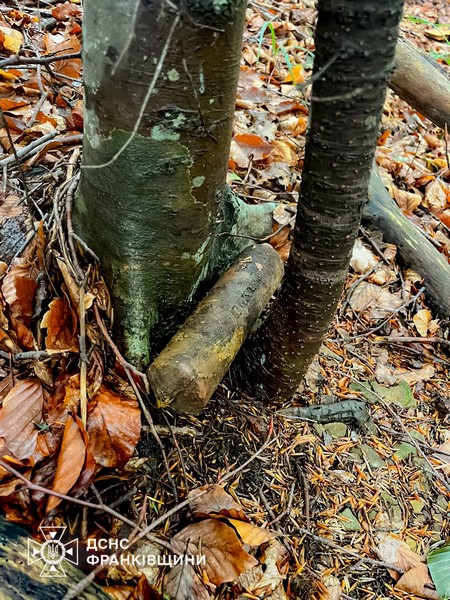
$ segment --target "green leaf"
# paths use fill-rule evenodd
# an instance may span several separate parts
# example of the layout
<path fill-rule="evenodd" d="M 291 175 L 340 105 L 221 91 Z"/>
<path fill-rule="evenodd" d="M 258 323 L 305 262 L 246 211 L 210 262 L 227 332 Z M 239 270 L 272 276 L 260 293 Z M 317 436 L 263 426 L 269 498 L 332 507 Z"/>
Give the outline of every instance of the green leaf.
<path fill-rule="evenodd" d="M 339 516 L 344 518 L 342 524 L 344 529 L 348 531 L 361 531 L 361 525 L 357 518 L 351 510 L 351 509 L 347 508 L 340 513 Z"/>
<path fill-rule="evenodd" d="M 395 452 L 394 457 L 398 460 L 402 460 L 412 455 L 414 456 L 417 455 L 417 451 L 415 447 L 410 444 L 405 442 L 401 442 L 394 446 Z"/>
<path fill-rule="evenodd" d="M 271 33 L 272 43 L 272 48 L 274 52 L 274 56 L 276 56 L 278 49 L 277 41 L 275 31 L 271 21 L 277 17 L 273 17 L 273 19 L 269 21 L 264 22 L 261 29 L 258 39 L 258 48 L 256 60 L 258 63 L 260 56 L 264 35 L 268 27 Z"/>
<path fill-rule="evenodd" d="M 242 182 L 242 178 L 238 175 L 235 173 L 229 173 L 228 176 L 229 180 L 234 181 Z"/>
<path fill-rule="evenodd" d="M 386 387 L 376 383 L 377 382 L 352 382 L 349 387 L 351 389 L 361 393 L 370 403 L 375 403 L 379 402 L 380 398 L 389 404 L 394 404 L 405 408 L 416 407 L 416 401 L 413 395 L 410 387 L 408 383 L 403 380 L 396 385 L 391 387 Z"/>
<path fill-rule="evenodd" d="M 442 600 L 446 600 L 450 599 L 450 545 L 445 546 L 429 553 L 427 560 L 427 564 L 431 575 L 432 580 L 441 599 Z"/>
<path fill-rule="evenodd" d="M 277 40 L 275 30 L 273 25 L 274 24 L 270 22 L 269 25 L 269 29 L 271 33 L 272 43 L 272 48 L 274 55 L 274 57 L 276 57 L 278 50 Z"/>
<path fill-rule="evenodd" d="M 411 22 L 417 24 L 423 24 L 431 26 L 435 26 L 435 24 L 428 20 L 421 18 L 413 16 L 406 16 L 405 18 Z"/>
<path fill-rule="evenodd" d="M 412 393 L 412 391 L 408 383 L 403 380 L 396 385 L 388 388 L 373 382 L 372 385 L 373 390 L 388 404 L 394 404 L 403 408 L 416 407 L 416 401 Z"/>
<path fill-rule="evenodd" d="M 369 382 L 352 382 L 349 387 L 351 389 L 355 391 L 360 392 L 367 401 L 371 403 L 376 403 L 378 400 L 377 396 L 373 392 L 371 386 Z"/>
<path fill-rule="evenodd" d="M 285 58 L 286 64 L 292 79 L 293 82 L 295 79 L 294 74 L 292 69 L 292 65 L 288 54 L 284 47 L 280 45 L 279 48 L 282 53 L 284 58 Z"/>

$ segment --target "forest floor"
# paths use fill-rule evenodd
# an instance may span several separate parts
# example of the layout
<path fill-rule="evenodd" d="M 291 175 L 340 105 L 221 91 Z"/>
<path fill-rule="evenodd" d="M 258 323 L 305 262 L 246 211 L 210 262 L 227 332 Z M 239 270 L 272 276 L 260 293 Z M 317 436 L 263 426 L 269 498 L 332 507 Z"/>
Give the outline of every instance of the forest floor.
<path fill-rule="evenodd" d="M 107 332 L 112 316 L 108 292 L 94 261 L 77 285 L 77 264 L 70 239 L 72 198 L 79 175 L 83 117 L 80 49 L 82 10 L 78 3 L 36 5 L 20 2 L 0 6 L 0 106 L 2 110 L 0 228 L 20 241 L 12 254 L 6 256 L 4 237 L 0 244 L 0 380 L 0 437 L 4 442 L 0 464 L 0 505 L 5 516 L 42 540 L 41 525 L 65 525 L 78 537 L 87 570 L 88 540 L 106 537 L 133 538 L 142 527 L 156 537 L 131 547 L 138 566 L 109 565 L 96 579 L 113 598 L 158 598 L 164 572 L 156 567 L 139 568 L 139 556 L 161 553 L 161 539 L 169 552 L 187 548 L 194 538 L 201 542 L 207 562 L 197 575 L 191 566 L 173 567 L 164 578 L 164 591 L 177 598 L 256 598 L 374 599 L 438 598 L 426 564 L 426 556 L 450 536 L 450 451 L 449 322 L 438 318 L 421 287 L 421 277 L 400 261 L 395 244 L 385 244 L 381 233 L 361 228 L 342 300 L 332 328 L 294 401 L 300 407 L 364 401 L 368 412 L 354 422 L 341 413 L 339 419 L 321 423 L 295 416 L 295 406 L 271 408 L 241 397 L 222 384 L 207 409 L 197 418 L 158 413 L 144 414 L 141 432 L 138 377 L 124 364 Z M 234 191 L 249 202 L 279 201 L 271 244 L 287 259 L 301 177 L 314 49 L 314 0 L 285 3 L 253 0 L 248 7 L 228 180 Z M 445 257 L 450 257 L 450 137 L 388 91 L 376 157 L 383 180 L 404 214 L 421 229 Z M 400 33 L 450 71 L 450 7 L 445 0 L 407 0 Z M 41 61 L 55 53 L 76 55 L 62 61 Z M 59 498 L 51 492 L 73 496 L 77 502 Z M 66 265 L 75 264 L 75 276 Z"/>

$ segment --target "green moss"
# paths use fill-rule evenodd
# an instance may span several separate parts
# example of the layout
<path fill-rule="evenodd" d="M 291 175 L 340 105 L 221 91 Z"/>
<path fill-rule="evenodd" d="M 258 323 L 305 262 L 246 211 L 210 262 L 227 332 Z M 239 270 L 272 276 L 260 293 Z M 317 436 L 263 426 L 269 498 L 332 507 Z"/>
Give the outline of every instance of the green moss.
<path fill-rule="evenodd" d="M 76 222 L 83 238 L 102 258 L 102 265 L 115 301 L 116 321 L 122 325 L 127 357 L 141 366 L 149 361 L 149 339 L 152 348 L 157 347 L 161 340 L 173 334 L 179 320 L 184 317 L 189 299 L 198 285 L 207 265 L 211 219 L 208 206 L 198 201 L 192 192 L 192 159 L 187 148 L 176 139 L 179 134 L 168 129 L 153 127 L 151 139 L 137 134 L 112 164 L 103 168 L 84 170 L 80 196 L 76 204 Z M 93 156 L 99 164 L 107 164 L 129 139 L 130 133 L 115 130 L 93 150 L 86 141 L 84 160 L 89 165 Z"/>

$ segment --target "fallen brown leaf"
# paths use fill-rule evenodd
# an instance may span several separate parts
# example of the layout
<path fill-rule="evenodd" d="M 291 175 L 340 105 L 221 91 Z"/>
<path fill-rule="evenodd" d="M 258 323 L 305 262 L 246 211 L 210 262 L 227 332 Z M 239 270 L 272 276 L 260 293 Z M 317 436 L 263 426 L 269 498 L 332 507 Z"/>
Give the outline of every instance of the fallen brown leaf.
<path fill-rule="evenodd" d="M 65 426 L 60 453 L 58 459 L 54 478 L 51 490 L 64 494 L 67 494 L 75 484 L 82 471 L 86 455 L 86 447 L 79 427 L 73 417 L 68 416 Z M 60 504 L 61 499 L 55 496 L 50 496 L 47 503 L 46 513 L 48 513 Z"/>
<path fill-rule="evenodd" d="M 141 429 L 140 410 L 136 400 L 118 394 L 101 385 L 98 392 L 91 400 L 88 407 L 88 415 L 87 428 L 90 438 L 90 447 L 97 463 L 103 466 L 112 467 L 119 467 L 124 465 L 132 455 L 140 436 Z"/>
<path fill-rule="evenodd" d="M 0 435 L 7 450 L 18 460 L 29 460 L 32 465 L 47 454 L 39 452 L 35 454 L 38 447 L 38 440 L 39 430 L 34 423 L 40 423 L 42 419 L 43 397 L 42 386 L 38 380 L 24 380 L 19 382 L 12 388 L 4 399 L 0 413 Z"/>
<path fill-rule="evenodd" d="M 53 352 L 79 352 L 78 327 L 78 321 L 75 313 L 70 306 L 66 298 L 62 298 L 57 298 L 50 302 L 49 309 L 45 314 L 41 323 L 41 328 L 47 328 L 47 334 L 45 342 L 46 351 Z"/>
<path fill-rule="evenodd" d="M 202 486 L 193 490 L 189 494 L 189 504 L 191 511 L 195 517 L 202 517 L 213 516 L 228 517 L 242 521 L 248 521 L 248 520 L 241 506 L 220 486 L 216 484 Z"/>
<path fill-rule="evenodd" d="M 238 535 L 244 544 L 256 547 L 269 541 L 273 540 L 276 534 L 270 531 L 241 520 L 230 518 L 228 518 L 228 522 L 236 529 Z"/>
<path fill-rule="evenodd" d="M 436 591 L 430 576 L 428 568 L 425 564 L 421 563 L 411 569 L 400 578 L 395 587 L 397 589 L 419 597 L 434 600 L 439 600 L 439 596 Z"/>
<path fill-rule="evenodd" d="M 210 582 L 216 585 L 236 580 L 240 574 L 258 564 L 257 560 L 245 551 L 234 530 L 229 526 L 215 519 L 206 519 L 186 527 L 173 538 L 171 543 L 181 552 L 193 555 L 205 555 L 204 569 Z"/>

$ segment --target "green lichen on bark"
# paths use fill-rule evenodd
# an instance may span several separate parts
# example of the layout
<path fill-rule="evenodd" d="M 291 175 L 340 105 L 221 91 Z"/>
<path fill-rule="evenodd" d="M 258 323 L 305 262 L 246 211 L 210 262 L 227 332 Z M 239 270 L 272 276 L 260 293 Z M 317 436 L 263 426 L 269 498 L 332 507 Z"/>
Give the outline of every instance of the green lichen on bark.
<path fill-rule="evenodd" d="M 114 294 L 117 317 L 121 323 L 129 355 L 143 362 L 149 361 L 149 334 L 158 324 L 158 338 L 169 335 L 182 313 L 183 305 L 195 289 L 208 261 L 208 236 L 210 216 L 208 206 L 198 201 L 192 193 L 191 168 L 193 162 L 188 149 L 175 139 L 156 139 L 136 135 L 123 154 L 110 166 L 95 170 L 95 176 L 83 177 L 78 205 L 78 223 L 93 249 L 102 259 L 103 268 Z M 110 137 L 94 149 L 86 142 L 84 160 L 88 164 L 92 157 L 105 163 L 122 147 L 129 137 L 129 132 L 112 131 Z M 96 207 L 87 204 L 92 197 L 96 198 Z M 163 323 L 159 323 L 162 311 L 166 315 Z"/>
<path fill-rule="evenodd" d="M 123 349 L 128 359 L 142 367 L 165 344 L 192 307 L 198 285 L 215 271 L 210 267 L 212 242 L 215 235 L 226 175 L 239 65 L 245 6 L 245 0 L 218 2 L 207 0 L 188 1 L 182 12 L 163 0 L 86 0 L 84 32 L 85 93 L 86 97 L 84 156 L 80 192 L 75 212 L 78 231 L 101 258 L 106 279 L 112 293 L 118 327 L 124 342 Z"/>

